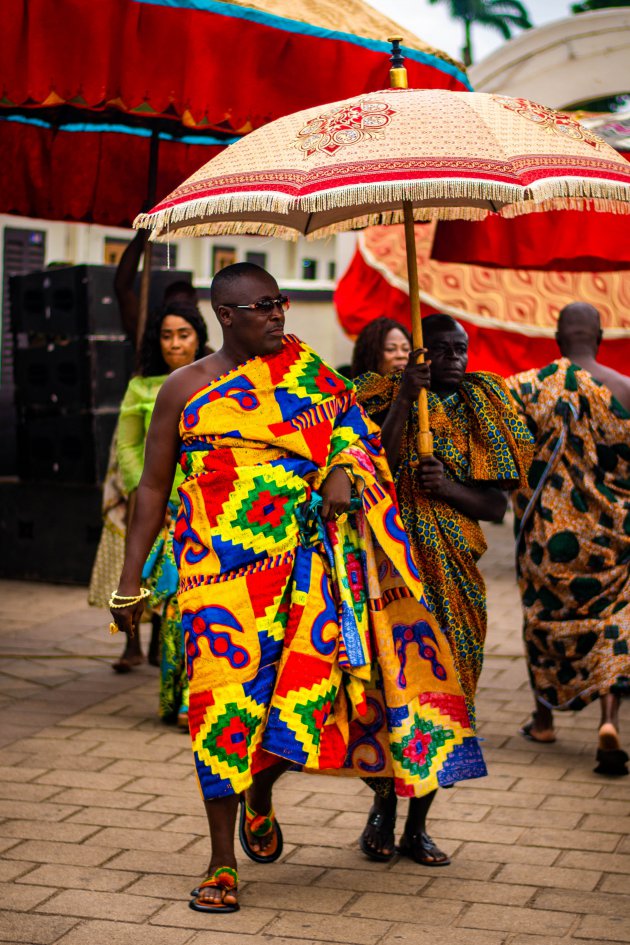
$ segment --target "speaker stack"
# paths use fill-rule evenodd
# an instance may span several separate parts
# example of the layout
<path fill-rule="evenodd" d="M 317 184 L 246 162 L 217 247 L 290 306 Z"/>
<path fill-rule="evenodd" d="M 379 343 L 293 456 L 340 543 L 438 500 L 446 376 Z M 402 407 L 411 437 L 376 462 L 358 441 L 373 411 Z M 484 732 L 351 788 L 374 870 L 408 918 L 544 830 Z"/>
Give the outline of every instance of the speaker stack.
<path fill-rule="evenodd" d="M 123 332 L 113 286 L 115 267 L 85 265 L 52 269 L 10 279 L 11 317 L 14 343 L 19 483 L 6 481 L 0 485 L 0 576 L 79 583 L 88 582 L 100 530 L 101 508 L 101 485 L 107 470 L 108 455 L 121 401 L 135 363 L 133 348 Z M 150 307 L 160 304 L 166 284 L 191 277 L 190 272 L 172 271 L 152 273 Z"/>

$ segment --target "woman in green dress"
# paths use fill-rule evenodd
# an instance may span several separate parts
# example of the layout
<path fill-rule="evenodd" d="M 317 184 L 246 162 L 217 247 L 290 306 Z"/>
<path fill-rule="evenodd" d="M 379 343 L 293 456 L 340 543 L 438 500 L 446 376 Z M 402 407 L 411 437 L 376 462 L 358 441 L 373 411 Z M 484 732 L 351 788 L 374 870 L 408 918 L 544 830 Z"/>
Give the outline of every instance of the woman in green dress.
<path fill-rule="evenodd" d="M 166 305 L 147 325 L 139 353 L 140 371 L 130 382 L 121 405 L 117 436 L 117 458 L 122 488 L 128 502 L 128 520 L 132 514 L 136 491 L 143 471 L 145 440 L 158 393 L 168 374 L 207 354 L 207 327 L 197 306 L 175 301 Z M 188 691 L 179 608 L 177 602 L 177 572 L 173 556 L 173 526 L 179 503 L 178 488 L 184 477 L 178 468 L 174 481 L 164 526 L 152 549 L 144 569 L 143 578 L 151 591 L 149 603 L 154 612 L 161 614 L 160 637 L 160 716 L 166 722 L 176 721 L 187 727 Z M 114 665 L 116 672 L 127 672 L 144 661 L 139 636 L 128 637 L 122 656 Z"/>

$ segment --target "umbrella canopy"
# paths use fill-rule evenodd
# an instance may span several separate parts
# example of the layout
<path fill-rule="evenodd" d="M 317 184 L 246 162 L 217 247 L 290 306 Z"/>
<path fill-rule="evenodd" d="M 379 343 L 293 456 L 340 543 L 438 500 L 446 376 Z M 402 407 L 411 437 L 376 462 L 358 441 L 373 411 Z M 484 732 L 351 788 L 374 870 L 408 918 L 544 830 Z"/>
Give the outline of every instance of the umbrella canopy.
<path fill-rule="evenodd" d="M 382 85 L 386 70 L 387 36 L 402 29 L 361 0 L 257 0 L 251 3 L 198 0 L 99 0 L 95 3 L 70 0 L 4 0 L 0 42 L 0 211 L 44 218 L 76 220 L 113 225 L 129 225 L 146 196 L 150 132 L 160 135 L 157 193 L 166 193 L 235 139 L 288 112 L 343 95 L 354 95 Z M 404 46 L 409 71 L 417 85 L 462 90 L 469 86 L 462 66 L 413 36 Z"/>
<path fill-rule="evenodd" d="M 416 235 L 420 297 L 423 315 L 438 311 L 450 314 L 462 323 L 470 337 L 469 370 L 491 371 L 505 376 L 543 365 L 557 357 L 557 346 L 554 339 L 559 311 L 575 299 L 592 304 L 599 310 L 605 335 L 598 356 L 607 365 L 626 374 L 630 360 L 630 274 L 626 272 L 569 272 L 510 270 L 454 263 L 440 263 L 431 258 L 432 224 L 416 224 Z M 410 328 L 410 307 L 404 232 L 401 226 L 367 228 L 360 233 L 354 258 L 337 285 L 334 301 L 340 323 L 349 335 L 356 336 L 368 323 L 385 314 Z M 539 215 L 531 215 L 520 219 L 525 223 Z"/>
<path fill-rule="evenodd" d="M 494 211 L 509 217 L 552 206 L 580 209 L 588 199 L 594 208 L 628 212 L 630 197 L 630 165 L 613 149 L 570 118 L 530 102 L 497 95 L 436 90 L 387 89 L 292 114 L 252 133 L 202 168 L 135 224 L 155 230 L 158 236 L 234 233 L 261 233 L 291 238 L 300 233 L 318 236 L 373 224 L 401 222 L 403 202 L 412 203 L 415 219 L 449 218 L 480 219 Z"/>
<path fill-rule="evenodd" d="M 443 221 L 437 225 L 431 258 L 438 261 L 512 269 L 583 272 L 604 272 L 630 269 L 630 218 L 624 215 L 563 210 L 559 210 L 508 220 L 495 215 L 479 222 L 457 221 Z"/>

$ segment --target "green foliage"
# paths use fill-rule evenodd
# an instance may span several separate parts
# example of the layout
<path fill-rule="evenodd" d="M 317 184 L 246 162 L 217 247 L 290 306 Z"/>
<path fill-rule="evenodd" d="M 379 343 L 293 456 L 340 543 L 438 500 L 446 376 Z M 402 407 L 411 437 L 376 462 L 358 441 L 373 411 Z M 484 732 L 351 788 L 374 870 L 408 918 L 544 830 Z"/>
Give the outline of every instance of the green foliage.
<path fill-rule="evenodd" d="M 527 8 L 518 0 L 429 0 L 430 3 L 447 3 L 452 17 L 463 22 L 465 40 L 462 52 L 465 64 L 469 66 L 472 62 L 472 50 L 471 31 L 474 24 L 482 25 L 498 31 L 506 39 L 510 39 L 516 29 L 528 29 L 532 27 Z"/>
<path fill-rule="evenodd" d="M 610 8 L 617 7 L 630 7 L 630 0 L 585 0 L 585 2 L 573 4 L 571 8 L 572 13 L 576 14 Z"/>

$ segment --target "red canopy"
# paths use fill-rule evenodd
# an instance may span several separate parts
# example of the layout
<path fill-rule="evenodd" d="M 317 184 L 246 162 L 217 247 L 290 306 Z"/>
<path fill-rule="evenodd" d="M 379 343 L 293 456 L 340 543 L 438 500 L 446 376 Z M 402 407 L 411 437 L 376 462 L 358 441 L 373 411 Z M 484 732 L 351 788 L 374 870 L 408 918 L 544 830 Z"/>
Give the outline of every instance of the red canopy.
<path fill-rule="evenodd" d="M 0 33 L 0 211 L 38 217 L 128 225 L 146 198 L 150 130 L 158 130 L 161 138 L 157 195 L 165 194 L 237 137 L 291 111 L 387 86 L 389 44 L 384 39 L 402 30 L 361 0 L 329 5 L 306 0 L 256 0 L 248 5 L 210 0 L 5 0 Z M 411 36 L 403 48 L 411 85 L 460 90 L 470 87 L 460 65 Z"/>
<path fill-rule="evenodd" d="M 437 226 L 431 257 L 437 261 L 511 269 L 530 269 L 583 272 L 588 271 L 616 271 L 630 268 L 630 218 L 623 215 L 565 210 L 535 213 L 513 219 L 506 219 L 494 214 L 479 222 L 455 221 L 442 221 Z"/>

